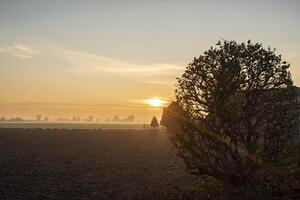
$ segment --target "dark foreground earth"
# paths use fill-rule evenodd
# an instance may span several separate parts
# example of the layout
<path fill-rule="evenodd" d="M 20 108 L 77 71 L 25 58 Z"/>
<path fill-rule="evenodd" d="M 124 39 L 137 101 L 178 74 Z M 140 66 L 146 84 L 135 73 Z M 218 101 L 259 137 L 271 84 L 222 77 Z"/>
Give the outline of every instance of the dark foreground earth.
<path fill-rule="evenodd" d="M 153 199 L 155 195 L 169 188 L 178 188 L 190 186 L 196 180 L 186 172 L 183 164 L 176 154 L 168 139 L 168 135 L 162 131 L 158 132 L 135 130 L 71 130 L 49 129 L 0 129 L 0 199 L 7 199 Z"/>

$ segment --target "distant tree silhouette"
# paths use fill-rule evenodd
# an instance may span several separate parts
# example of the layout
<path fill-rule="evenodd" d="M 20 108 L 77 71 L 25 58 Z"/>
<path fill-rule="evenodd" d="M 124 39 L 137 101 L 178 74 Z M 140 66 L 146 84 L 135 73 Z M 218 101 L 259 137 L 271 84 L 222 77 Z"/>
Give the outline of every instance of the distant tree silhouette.
<path fill-rule="evenodd" d="M 151 121 L 151 124 L 150 124 L 153 129 L 154 127 L 154 129 L 159 126 L 159 124 L 157 119 L 154 115 Z"/>
<path fill-rule="evenodd" d="M 39 121 L 41 121 L 42 117 L 42 115 L 41 114 L 37 114 L 36 116 L 36 120 Z"/>
<path fill-rule="evenodd" d="M 87 120 L 88 122 L 92 122 L 93 120 L 93 116 L 89 116 Z"/>
<path fill-rule="evenodd" d="M 75 116 L 73 116 L 72 119 L 73 122 L 76 122 L 77 121 L 77 117 Z"/>
<path fill-rule="evenodd" d="M 269 48 L 265 50 L 261 44 L 248 42 L 240 44 L 234 41 L 218 42 L 216 49 L 212 47 L 190 63 L 181 77 L 175 90 L 176 100 L 163 110 L 163 114 L 161 124 L 165 126 L 170 134 L 171 141 L 177 148 L 179 156 L 183 158 L 191 173 L 198 175 L 209 175 L 221 180 L 230 185 L 242 185 L 250 183 L 255 178 L 254 174 L 270 164 L 274 165 L 280 162 L 292 138 L 296 133 L 296 99 L 293 89 L 291 76 L 288 70 L 290 65 L 281 60 L 281 56 L 276 54 Z"/>
<path fill-rule="evenodd" d="M 12 118 L 12 120 L 10 121 L 19 122 L 25 121 L 20 117 L 15 117 L 17 118 Z"/>

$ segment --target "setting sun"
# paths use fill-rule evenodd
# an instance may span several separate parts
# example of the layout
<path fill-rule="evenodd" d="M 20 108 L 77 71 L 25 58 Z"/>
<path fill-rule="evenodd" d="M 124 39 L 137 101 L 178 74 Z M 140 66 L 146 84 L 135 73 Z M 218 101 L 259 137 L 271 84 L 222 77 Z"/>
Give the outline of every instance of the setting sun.
<path fill-rule="evenodd" d="M 151 99 L 147 99 L 146 102 L 148 104 L 151 106 L 155 107 L 159 107 L 163 106 L 166 102 L 167 101 L 157 98 L 153 98 Z"/>

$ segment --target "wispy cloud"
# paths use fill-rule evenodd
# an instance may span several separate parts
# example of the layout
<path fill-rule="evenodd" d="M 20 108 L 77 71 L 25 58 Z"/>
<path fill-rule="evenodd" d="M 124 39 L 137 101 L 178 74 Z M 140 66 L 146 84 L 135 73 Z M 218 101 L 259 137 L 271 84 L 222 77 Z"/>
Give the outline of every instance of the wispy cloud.
<path fill-rule="evenodd" d="M 5 46 L 0 48 L 0 53 L 2 53 L 6 54 L 20 58 L 27 59 L 29 59 L 37 55 L 38 51 L 29 46 L 25 45 L 21 43 L 15 43 L 9 46 Z"/>
<path fill-rule="evenodd" d="M 145 103 L 145 100 L 133 100 L 128 103 L 111 103 L 95 104 L 91 104 L 71 103 L 65 103 L 45 102 L 18 102 L 4 103 L 0 103 L 0 109 L 2 106 L 9 107 L 7 106 L 14 107 L 48 107 L 46 108 L 53 107 L 75 107 L 79 108 L 78 107 L 84 108 L 82 107 L 91 108 L 101 108 L 105 107 L 106 108 L 110 107 L 119 108 L 137 108 L 146 107 L 147 105 L 147 103 Z"/>
<path fill-rule="evenodd" d="M 183 67 L 175 64 L 165 63 L 138 64 L 115 58 L 107 57 L 100 55 L 70 49 L 58 46 L 48 45 L 43 45 L 38 49 L 31 46 L 20 43 L 13 43 L 15 44 L 0 47 L 0 53 L 20 58 L 27 59 L 33 58 L 39 54 L 41 56 L 45 56 L 53 60 L 59 59 L 63 62 L 63 66 L 68 70 L 75 72 L 84 74 L 89 73 L 103 72 L 115 74 L 140 75 L 144 75 L 167 74 L 182 71 Z"/>
<path fill-rule="evenodd" d="M 126 61 L 113 58 L 105 57 L 94 54 L 60 48 L 58 52 L 60 57 L 61 57 L 66 61 L 77 71 L 79 70 L 94 72 L 98 71 L 110 73 L 119 74 L 125 73 L 129 75 L 140 75 L 144 74 L 148 75 L 166 73 L 174 72 L 179 71 L 183 69 L 183 67 L 178 65 L 165 63 L 143 64 L 137 64 Z"/>
<path fill-rule="evenodd" d="M 149 81 L 145 81 L 145 83 L 153 85 L 169 86 L 173 86 L 175 84 L 175 80 L 173 81 L 167 81 L 153 80 L 147 80 Z"/>

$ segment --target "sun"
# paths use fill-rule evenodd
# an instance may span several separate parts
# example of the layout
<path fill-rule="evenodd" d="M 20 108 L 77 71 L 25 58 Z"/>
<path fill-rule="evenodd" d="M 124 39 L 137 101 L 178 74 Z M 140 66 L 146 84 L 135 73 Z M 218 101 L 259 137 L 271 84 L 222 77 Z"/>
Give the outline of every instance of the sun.
<path fill-rule="evenodd" d="M 148 99 L 147 98 L 146 103 L 153 107 L 162 107 L 166 102 L 167 101 L 157 98 L 150 98 L 152 99 Z"/>

